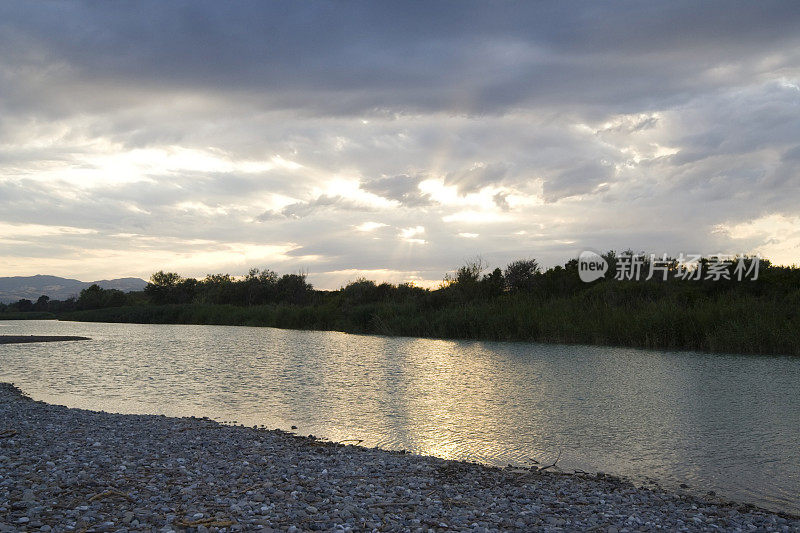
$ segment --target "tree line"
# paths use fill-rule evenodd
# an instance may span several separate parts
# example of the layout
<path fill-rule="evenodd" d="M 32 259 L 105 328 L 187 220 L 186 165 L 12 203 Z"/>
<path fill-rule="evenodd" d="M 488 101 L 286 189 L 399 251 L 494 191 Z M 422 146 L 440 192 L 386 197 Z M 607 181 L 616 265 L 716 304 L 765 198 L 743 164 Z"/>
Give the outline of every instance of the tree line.
<path fill-rule="evenodd" d="M 765 259 L 760 259 L 755 279 L 736 280 L 737 260 L 752 270 L 755 257 L 741 257 L 728 261 L 714 279 L 696 279 L 688 281 L 680 261 L 675 258 L 659 258 L 659 274 L 646 280 L 646 275 L 651 268 L 652 256 L 642 253 L 610 251 L 602 255 L 609 267 L 602 278 L 590 283 L 582 282 L 578 273 L 579 265 L 577 258 L 544 270 L 536 259 L 520 259 L 508 263 L 505 268 L 489 269 L 481 258 L 470 260 L 445 276 L 438 287 L 431 290 L 408 283 L 379 283 L 360 277 L 335 291 L 315 290 L 304 273 L 278 275 L 274 270 L 253 268 L 244 276 L 238 278 L 228 274 L 209 274 L 203 279 L 180 276 L 177 272 L 154 272 L 143 291 L 126 293 L 93 285 L 74 297 L 61 301 L 42 296 L 34 302 L 25 298 L 10 304 L 0 304 L 0 312 L 42 312 L 59 313 L 135 305 L 195 304 L 250 306 L 281 304 L 301 306 L 335 302 L 344 306 L 395 301 L 405 302 L 411 300 L 427 306 L 456 302 L 482 302 L 508 295 L 524 294 L 535 298 L 546 299 L 584 294 L 621 301 L 661 297 L 671 294 L 699 297 L 710 296 L 730 291 L 757 296 L 772 295 L 800 296 L 800 267 L 775 266 Z M 618 266 L 621 259 L 636 262 L 643 275 L 638 280 L 620 279 Z M 719 261 L 715 258 L 703 257 L 696 260 L 695 268 L 702 268 Z"/>
<path fill-rule="evenodd" d="M 442 338 L 540 341 L 754 353 L 800 355 L 800 267 L 774 266 L 769 261 L 746 257 L 722 263 L 715 257 L 699 258 L 689 270 L 679 259 L 657 258 L 644 254 L 606 252 L 602 257 L 608 268 L 600 278 L 588 283 L 581 280 L 579 260 L 574 259 L 544 270 L 535 259 L 521 259 L 491 270 L 481 259 L 471 260 L 445 275 L 438 287 L 429 290 L 409 283 L 378 283 L 361 277 L 335 290 L 315 290 L 302 273 L 279 275 L 270 270 L 252 270 L 245 276 L 236 278 L 227 274 L 209 275 L 202 279 L 184 278 L 173 272 L 156 271 L 143 291 L 128 293 L 91 286 L 75 298 L 60 302 L 41 298 L 36 302 L 18 302 L 0 308 L 0 318 L 42 318 L 44 314 L 72 320 L 111 322 L 247 325 Z M 640 280 L 631 279 L 622 268 L 634 264 L 642 273 Z M 754 275 L 738 281 L 737 267 Z"/>

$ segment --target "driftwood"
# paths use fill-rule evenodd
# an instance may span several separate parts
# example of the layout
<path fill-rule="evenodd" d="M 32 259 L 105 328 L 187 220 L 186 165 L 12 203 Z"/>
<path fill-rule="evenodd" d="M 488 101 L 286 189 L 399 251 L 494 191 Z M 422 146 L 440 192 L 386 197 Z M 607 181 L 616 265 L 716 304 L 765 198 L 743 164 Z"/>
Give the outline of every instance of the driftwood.
<path fill-rule="evenodd" d="M 110 489 L 103 492 L 97 494 L 89 498 L 89 501 L 92 502 L 100 499 L 107 498 L 118 497 L 126 499 L 130 501 L 134 501 L 134 498 L 123 492 L 114 489 Z"/>
<path fill-rule="evenodd" d="M 196 527 L 202 525 L 208 527 L 227 527 L 233 525 L 236 523 L 230 520 L 217 520 L 213 518 L 206 518 L 197 520 L 190 521 L 182 520 L 177 520 L 173 523 L 180 527 Z"/>
<path fill-rule="evenodd" d="M 561 451 L 560 449 L 558 455 L 556 459 L 552 464 L 544 466 L 539 467 L 538 470 L 542 471 L 556 466 L 558 461 L 560 460 L 561 455 Z"/>
<path fill-rule="evenodd" d="M 355 442 L 356 444 L 357 445 L 365 441 L 362 439 L 357 439 L 354 438 L 350 439 L 344 439 L 336 442 L 338 443 L 351 442 Z"/>

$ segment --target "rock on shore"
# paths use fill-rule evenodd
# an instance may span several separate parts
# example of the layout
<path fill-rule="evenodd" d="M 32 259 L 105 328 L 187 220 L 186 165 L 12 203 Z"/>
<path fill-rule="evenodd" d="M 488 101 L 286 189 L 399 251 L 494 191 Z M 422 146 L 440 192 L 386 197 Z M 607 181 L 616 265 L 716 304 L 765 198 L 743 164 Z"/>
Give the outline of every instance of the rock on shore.
<path fill-rule="evenodd" d="M 480 465 L 330 443 L 283 432 L 223 425 L 206 419 L 101 413 L 50 405 L 27 398 L 11 385 L 0 383 L 0 531 L 302 531 L 306 530 L 399 531 L 640 531 L 663 530 L 706 531 L 799 531 L 800 520 L 748 507 L 708 501 L 642 488 L 609 476 L 583 476 L 485 467 Z"/>

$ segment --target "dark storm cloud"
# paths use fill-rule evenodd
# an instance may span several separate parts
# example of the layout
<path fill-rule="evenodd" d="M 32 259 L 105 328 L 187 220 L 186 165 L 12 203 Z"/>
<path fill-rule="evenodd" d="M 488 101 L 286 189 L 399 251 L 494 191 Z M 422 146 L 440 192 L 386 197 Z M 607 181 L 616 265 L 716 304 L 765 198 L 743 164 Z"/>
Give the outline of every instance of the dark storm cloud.
<path fill-rule="evenodd" d="M 520 104 L 607 106 L 621 109 L 665 99 L 681 99 L 688 90 L 744 80 L 758 67 L 750 63 L 776 47 L 788 50 L 798 43 L 800 9 L 792 3 L 673 2 L 668 5 L 621 1 L 577 7 L 558 2 L 544 4 L 325 2 L 300 3 L 264 2 L 97 2 L 75 3 L 10 2 L 0 6 L 0 46 L 11 69 L 30 64 L 49 65 L 50 72 L 36 75 L 95 84 L 101 93 L 95 105 L 114 105 L 116 90 L 126 97 L 125 85 L 137 85 L 140 91 L 187 88 L 226 92 L 240 91 L 243 98 L 270 108 L 301 108 L 320 113 L 434 110 L 453 112 L 497 112 Z M 711 67 L 729 62 L 744 65 L 727 79 L 709 79 L 701 75 Z M 45 87 L 38 92 L 56 94 L 58 87 Z M 24 102 L 25 94 L 17 93 L 11 98 Z"/>

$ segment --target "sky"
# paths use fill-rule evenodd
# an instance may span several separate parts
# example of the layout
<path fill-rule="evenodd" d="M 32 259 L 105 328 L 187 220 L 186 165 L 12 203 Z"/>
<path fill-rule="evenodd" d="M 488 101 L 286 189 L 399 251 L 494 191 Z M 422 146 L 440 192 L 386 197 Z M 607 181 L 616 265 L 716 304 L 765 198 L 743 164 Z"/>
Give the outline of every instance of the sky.
<path fill-rule="evenodd" d="M 589 3 L 433 2 L 40 2 L 0 2 L 0 276 L 47 274 L 90 280 L 131 276 L 146 278 L 161 268 L 194 277 L 267 267 L 280 273 L 306 272 L 316 288 L 334 289 L 358 277 L 433 286 L 449 271 L 478 256 L 492 268 L 520 258 L 535 258 L 546 267 L 563 263 L 586 249 L 711 254 L 759 253 L 778 264 L 800 264 L 800 5 L 792 2 L 596 2 Z"/>

